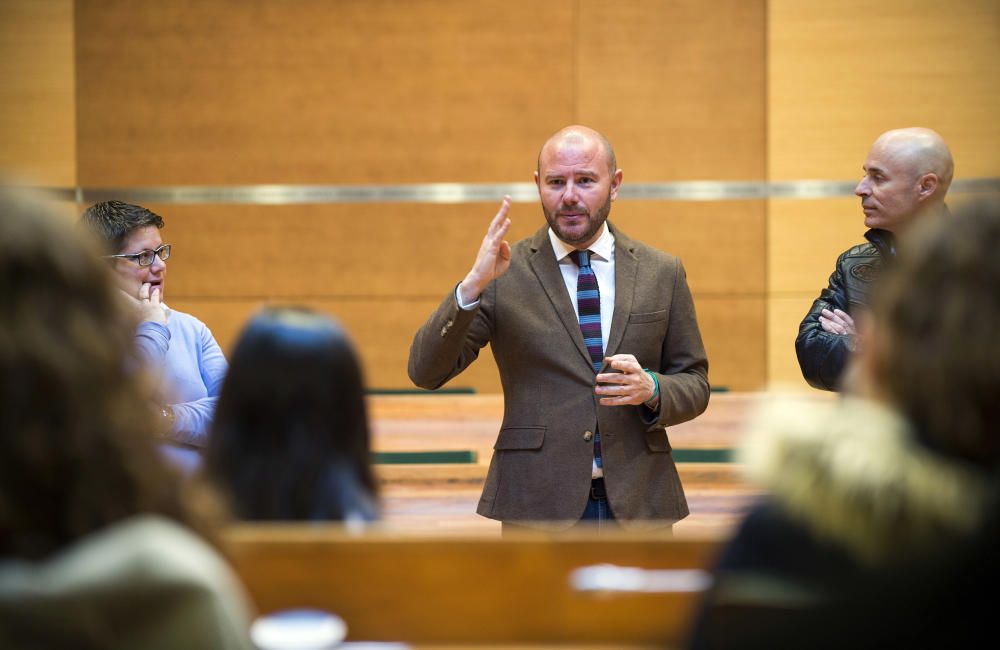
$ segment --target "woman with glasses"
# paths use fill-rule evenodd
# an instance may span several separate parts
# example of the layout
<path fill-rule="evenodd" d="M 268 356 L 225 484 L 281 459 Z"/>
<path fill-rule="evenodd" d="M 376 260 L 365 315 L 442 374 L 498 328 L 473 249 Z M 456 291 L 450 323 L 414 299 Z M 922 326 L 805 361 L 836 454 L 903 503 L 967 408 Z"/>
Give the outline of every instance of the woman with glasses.
<path fill-rule="evenodd" d="M 172 247 L 162 241 L 160 230 L 164 225 L 163 218 L 143 207 L 118 201 L 96 203 L 84 212 L 81 224 L 102 240 L 109 254 L 105 256 L 112 268 L 122 292 L 133 305 L 140 320 L 135 339 L 145 359 L 161 380 L 160 399 L 162 430 L 169 445 L 164 448 L 168 456 L 186 470 L 193 470 L 200 462 L 200 449 L 205 446 L 218 395 L 227 370 L 227 361 L 207 325 L 191 315 L 168 308 L 163 301 L 168 258 Z"/>

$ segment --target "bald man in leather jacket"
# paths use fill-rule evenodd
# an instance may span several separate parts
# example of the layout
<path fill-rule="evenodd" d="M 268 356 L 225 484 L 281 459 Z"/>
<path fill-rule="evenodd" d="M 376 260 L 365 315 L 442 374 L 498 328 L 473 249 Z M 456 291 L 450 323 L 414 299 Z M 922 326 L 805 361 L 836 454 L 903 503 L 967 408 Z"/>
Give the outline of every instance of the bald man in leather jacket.
<path fill-rule="evenodd" d="M 854 191 L 861 199 L 866 225 L 870 228 L 865 234 L 866 243 L 854 246 L 840 255 L 827 287 L 822 290 L 800 325 L 795 344 L 798 361 L 804 377 L 811 386 L 826 390 L 838 390 L 846 363 L 857 344 L 854 318 L 868 305 L 871 289 L 881 267 L 895 256 L 896 236 L 911 224 L 927 216 L 949 214 L 944 200 L 953 176 L 953 161 L 947 146 L 939 134 L 926 128 L 906 128 L 885 132 L 875 141 L 863 166 L 864 176 Z"/>

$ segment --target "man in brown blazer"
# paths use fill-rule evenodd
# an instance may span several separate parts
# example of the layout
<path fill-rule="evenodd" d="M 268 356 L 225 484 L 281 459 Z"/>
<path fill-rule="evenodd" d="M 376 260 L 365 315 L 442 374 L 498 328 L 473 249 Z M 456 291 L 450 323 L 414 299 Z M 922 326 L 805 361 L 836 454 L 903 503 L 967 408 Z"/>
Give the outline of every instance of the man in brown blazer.
<path fill-rule="evenodd" d="M 708 404 L 707 361 L 681 260 L 633 240 L 606 221 L 623 179 L 611 146 L 603 135 L 583 126 L 569 126 L 554 134 L 541 148 L 535 178 L 547 224 L 534 235 L 511 246 L 504 238 L 510 226 L 508 196 L 489 226 L 472 269 L 417 332 L 410 350 L 409 375 L 416 385 L 436 390 L 472 363 L 483 346 L 490 342 L 499 370 L 505 398 L 505 414 L 477 513 L 506 522 L 569 526 L 581 520 L 616 521 L 629 528 L 669 526 L 689 513 L 665 427 L 695 418 Z"/>

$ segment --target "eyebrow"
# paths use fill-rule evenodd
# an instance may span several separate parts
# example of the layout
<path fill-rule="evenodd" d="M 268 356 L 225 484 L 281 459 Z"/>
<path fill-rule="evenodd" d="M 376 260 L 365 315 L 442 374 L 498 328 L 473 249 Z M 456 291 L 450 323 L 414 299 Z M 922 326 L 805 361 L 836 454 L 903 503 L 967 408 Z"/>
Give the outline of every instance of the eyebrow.
<path fill-rule="evenodd" d="M 584 169 L 582 170 L 578 170 L 571 175 L 576 176 L 583 176 L 596 177 L 599 175 L 596 171 L 588 169 Z M 561 178 L 567 176 L 567 174 L 549 171 L 551 172 L 545 172 L 544 177 L 545 179 L 556 178 Z"/>

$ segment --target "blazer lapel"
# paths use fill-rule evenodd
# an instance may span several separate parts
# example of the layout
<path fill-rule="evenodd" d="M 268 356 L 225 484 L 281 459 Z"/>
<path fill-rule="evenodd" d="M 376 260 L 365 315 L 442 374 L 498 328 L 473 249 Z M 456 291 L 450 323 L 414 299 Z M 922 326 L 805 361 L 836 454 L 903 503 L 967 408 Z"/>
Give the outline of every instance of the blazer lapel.
<path fill-rule="evenodd" d="M 615 354 L 622 341 L 632 307 L 635 292 L 638 264 L 638 260 L 635 253 L 635 246 L 629 237 L 616 228 L 612 228 L 608 225 L 615 237 L 615 305 L 607 347 L 605 351 L 606 357 Z"/>
<path fill-rule="evenodd" d="M 555 311 L 581 356 L 591 369 L 593 366 L 583 340 L 583 336 L 561 272 L 548 236 L 548 228 L 544 227 L 534 235 L 531 243 L 532 255 L 529 259 L 529 264 L 547 295 Z"/>

